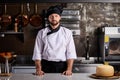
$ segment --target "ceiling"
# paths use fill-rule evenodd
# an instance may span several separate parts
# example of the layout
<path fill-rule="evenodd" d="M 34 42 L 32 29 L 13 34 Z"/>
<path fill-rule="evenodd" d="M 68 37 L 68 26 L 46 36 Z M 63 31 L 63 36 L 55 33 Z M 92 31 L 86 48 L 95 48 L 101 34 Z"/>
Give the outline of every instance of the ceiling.
<path fill-rule="evenodd" d="M 120 0 L 0 0 L 0 3 L 37 3 L 35 2 L 40 3 L 48 2 L 57 3 L 55 2 L 64 3 L 68 3 L 81 2 L 100 2 L 104 3 L 102 2 L 107 3 L 120 3 Z"/>

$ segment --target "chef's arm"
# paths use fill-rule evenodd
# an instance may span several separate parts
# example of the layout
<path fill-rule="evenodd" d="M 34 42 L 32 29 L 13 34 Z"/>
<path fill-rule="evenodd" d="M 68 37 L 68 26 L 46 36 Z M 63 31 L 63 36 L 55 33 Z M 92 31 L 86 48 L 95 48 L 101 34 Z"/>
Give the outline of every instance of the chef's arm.
<path fill-rule="evenodd" d="M 36 71 L 36 75 L 40 75 L 38 76 L 44 75 L 44 72 L 42 71 L 41 60 L 35 60 Z"/>
<path fill-rule="evenodd" d="M 63 72 L 64 75 L 72 75 L 72 70 L 74 59 L 68 59 L 67 62 L 67 67 L 66 71 Z"/>
<path fill-rule="evenodd" d="M 73 71 L 72 70 L 74 59 L 68 59 L 67 62 L 67 70 Z"/>
<path fill-rule="evenodd" d="M 39 60 L 35 60 L 36 71 L 37 70 L 41 70 L 41 61 Z"/>

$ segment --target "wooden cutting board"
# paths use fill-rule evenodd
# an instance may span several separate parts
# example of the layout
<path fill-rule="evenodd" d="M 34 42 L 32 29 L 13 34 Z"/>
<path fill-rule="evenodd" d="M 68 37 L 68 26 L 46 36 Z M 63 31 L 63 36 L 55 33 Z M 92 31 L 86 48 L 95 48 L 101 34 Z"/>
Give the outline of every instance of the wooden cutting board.
<path fill-rule="evenodd" d="M 120 78 L 120 76 L 114 76 L 108 77 L 96 76 L 96 74 L 91 74 L 89 77 L 96 79 L 116 79 Z"/>
<path fill-rule="evenodd" d="M 0 73 L 0 76 L 11 76 L 13 74 L 11 73 Z"/>

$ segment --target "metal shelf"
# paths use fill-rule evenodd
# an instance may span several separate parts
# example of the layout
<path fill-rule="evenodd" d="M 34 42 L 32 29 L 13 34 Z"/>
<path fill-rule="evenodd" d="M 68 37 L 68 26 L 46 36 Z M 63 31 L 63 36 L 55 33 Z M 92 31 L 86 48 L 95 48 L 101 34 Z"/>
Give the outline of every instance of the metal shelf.
<path fill-rule="evenodd" d="M 23 43 L 24 41 L 24 32 L 17 32 L 11 31 L 8 31 L 4 32 L 0 32 L 0 37 L 5 37 L 10 35 L 14 35 L 18 37 L 16 38 L 19 38 Z"/>
<path fill-rule="evenodd" d="M 0 34 L 15 34 L 13 35 L 18 34 L 23 34 L 23 32 L 18 32 L 8 31 L 6 32 L 0 32 Z"/>

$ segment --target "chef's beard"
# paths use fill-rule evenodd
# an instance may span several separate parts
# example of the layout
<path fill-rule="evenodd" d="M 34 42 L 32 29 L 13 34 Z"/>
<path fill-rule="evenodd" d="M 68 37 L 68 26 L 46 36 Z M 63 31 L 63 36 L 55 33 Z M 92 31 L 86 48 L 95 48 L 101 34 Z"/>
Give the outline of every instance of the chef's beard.
<path fill-rule="evenodd" d="M 54 21 L 49 23 L 53 26 L 59 25 L 57 24 L 61 23 L 58 21 Z"/>

